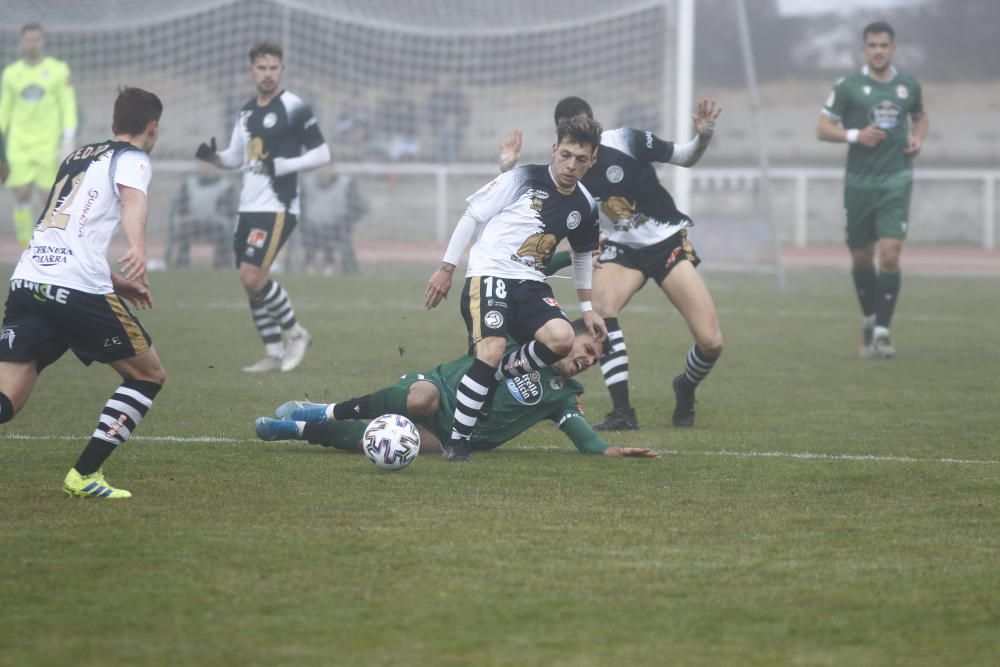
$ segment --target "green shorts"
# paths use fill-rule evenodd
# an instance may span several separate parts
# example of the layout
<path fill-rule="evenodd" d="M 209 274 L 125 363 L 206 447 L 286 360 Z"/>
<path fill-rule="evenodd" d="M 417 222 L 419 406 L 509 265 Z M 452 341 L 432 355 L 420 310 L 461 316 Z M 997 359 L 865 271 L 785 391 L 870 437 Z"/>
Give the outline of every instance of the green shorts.
<path fill-rule="evenodd" d="M 844 200 L 846 219 L 846 242 L 849 248 L 855 249 L 862 248 L 882 238 L 890 238 L 905 239 L 907 234 L 909 210 L 912 188 L 912 180 L 907 183 L 884 188 L 867 188 L 845 187 Z"/>
<path fill-rule="evenodd" d="M 60 161 L 54 157 L 49 160 L 40 160 L 37 155 L 26 155 L 22 153 L 12 154 L 8 153 L 7 157 L 10 171 L 5 187 L 14 188 L 29 184 L 33 184 L 41 190 L 47 193 L 53 186 L 59 167 Z"/>

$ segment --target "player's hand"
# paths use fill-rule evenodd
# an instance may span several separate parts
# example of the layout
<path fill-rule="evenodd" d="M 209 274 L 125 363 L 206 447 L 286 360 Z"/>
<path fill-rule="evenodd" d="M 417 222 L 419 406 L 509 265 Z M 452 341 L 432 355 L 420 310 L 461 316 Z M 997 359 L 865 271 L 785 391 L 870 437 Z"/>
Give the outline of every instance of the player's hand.
<path fill-rule="evenodd" d="M 434 309 L 442 300 L 446 298 L 451 286 L 452 278 L 454 267 L 450 267 L 442 266 L 436 270 L 429 280 L 428 286 L 425 294 L 424 305 L 427 309 Z"/>
<path fill-rule="evenodd" d="M 608 333 L 605 322 L 602 317 L 592 310 L 583 313 L 583 319 L 592 335 L 595 344 L 601 344 L 606 340 Z"/>
<path fill-rule="evenodd" d="M 514 168 L 518 163 L 522 146 L 523 138 L 523 132 L 519 129 L 511 129 L 508 133 L 505 139 L 500 142 L 500 151 L 499 164 L 501 172 L 506 172 Z"/>
<path fill-rule="evenodd" d="M 603 265 L 599 262 L 599 258 L 601 254 L 601 248 L 591 251 L 592 261 L 592 266 L 593 270 L 599 270 L 603 268 Z"/>
<path fill-rule="evenodd" d="M 857 142 L 869 148 L 875 148 L 887 136 L 884 130 L 873 124 L 870 124 L 859 131 Z"/>
<path fill-rule="evenodd" d="M 214 163 L 217 155 L 217 146 L 215 137 L 212 137 L 209 143 L 201 143 L 196 150 L 195 157 L 200 160 L 212 163 Z"/>
<path fill-rule="evenodd" d="M 113 281 L 115 293 L 129 301 L 134 306 L 139 309 L 148 309 L 153 307 L 153 303 L 150 291 L 147 286 L 127 279 L 122 276 L 116 275 Z"/>
<path fill-rule="evenodd" d="M 144 251 L 142 248 L 132 247 L 129 251 L 118 260 L 124 275 L 127 280 L 132 281 L 144 286 L 148 285 L 146 273 L 147 267 Z"/>
<path fill-rule="evenodd" d="M 920 153 L 922 146 L 922 142 L 920 138 L 911 134 L 908 138 L 906 150 L 904 150 L 904 154 L 911 157 L 915 157 Z"/>
<path fill-rule="evenodd" d="M 717 104 L 716 100 L 707 98 L 702 98 L 699 102 L 697 112 L 691 115 L 695 130 L 698 135 L 705 136 L 713 136 L 716 121 L 722 111 L 722 106 Z"/>
<path fill-rule="evenodd" d="M 612 447 L 604 451 L 604 456 L 613 457 L 651 458 L 660 458 L 660 453 L 651 450 L 647 448 L 623 447 Z"/>
<path fill-rule="evenodd" d="M 0 162 L 0 184 L 4 183 L 9 175 L 9 165 L 5 162 Z"/>

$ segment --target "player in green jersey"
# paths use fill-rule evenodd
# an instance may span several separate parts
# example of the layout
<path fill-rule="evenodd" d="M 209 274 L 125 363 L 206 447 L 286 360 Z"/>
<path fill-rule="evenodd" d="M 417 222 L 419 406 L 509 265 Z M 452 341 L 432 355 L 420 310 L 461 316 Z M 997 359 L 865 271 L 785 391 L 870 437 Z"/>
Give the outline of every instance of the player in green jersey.
<path fill-rule="evenodd" d="M 450 437 L 459 384 L 474 361 L 472 356 L 466 355 L 431 370 L 406 374 L 393 385 L 369 395 L 333 404 L 322 404 L 294 401 L 283 404 L 276 411 L 277 419 L 262 417 L 255 422 L 257 436 L 266 441 L 299 440 L 359 453 L 361 437 L 369 421 L 384 414 L 401 414 L 413 420 L 421 432 L 421 451 L 442 451 L 440 443 Z M 572 377 L 594 365 L 600 354 L 600 346 L 594 343 L 587 326 L 581 318 L 573 323 L 575 338 L 571 353 L 554 364 L 529 374 L 506 380 L 497 390 L 489 417 L 478 421 L 471 437 L 471 450 L 488 450 L 500 446 L 541 421 L 551 420 L 568 436 L 580 452 L 615 457 L 659 458 L 659 454 L 645 448 L 613 447 L 596 434 L 583 417 L 579 399 L 584 390 Z M 518 348 L 512 341 L 509 350 Z"/>
<path fill-rule="evenodd" d="M 912 184 L 912 159 L 918 155 L 928 131 L 928 117 L 923 108 L 921 88 L 915 77 L 897 71 L 891 64 L 895 49 L 893 28 L 886 22 L 876 22 L 864 27 L 862 49 L 867 64 L 859 71 L 840 78 L 823 107 L 816 133 L 820 140 L 849 143 L 845 182 L 846 241 L 852 257 L 852 274 L 864 317 L 861 357 L 893 358 L 896 353 L 888 332 L 900 289 L 900 255 L 907 232 Z M 875 265 L 876 247 L 878 251 L 878 271 Z"/>
<path fill-rule="evenodd" d="M 13 190 L 14 198 L 13 218 L 15 231 L 21 246 L 26 248 L 31 238 L 35 220 L 31 210 L 31 200 L 34 187 L 46 195 L 51 188 L 61 159 L 74 148 L 77 119 L 75 95 L 70 83 L 70 69 L 63 61 L 44 55 L 45 40 L 41 25 L 32 23 L 22 27 L 20 46 L 22 58 L 4 69 L 0 81 L 0 131 L 4 136 L 10 172 L 6 185 Z"/>

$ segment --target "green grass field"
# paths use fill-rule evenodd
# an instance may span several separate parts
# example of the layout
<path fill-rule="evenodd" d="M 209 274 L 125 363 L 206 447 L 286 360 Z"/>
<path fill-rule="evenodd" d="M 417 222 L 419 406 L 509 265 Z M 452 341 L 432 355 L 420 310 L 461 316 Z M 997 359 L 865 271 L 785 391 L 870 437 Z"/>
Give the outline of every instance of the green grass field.
<path fill-rule="evenodd" d="M 305 366 L 290 374 L 247 377 L 238 368 L 257 359 L 261 351 L 234 272 L 152 274 L 156 310 L 142 314 L 170 377 L 135 439 L 120 448 L 104 468 L 109 480 L 135 493 L 131 501 L 105 502 L 64 498 L 60 486 L 118 380 L 109 368 L 84 368 L 70 355 L 44 373 L 27 408 L 5 428 L 0 460 L 0 665 L 316 666 L 321 665 L 997 665 L 1000 661 L 1000 412 L 998 279 L 906 276 L 893 334 L 900 356 L 894 361 L 860 361 L 855 356 L 860 320 L 847 274 L 840 272 L 793 272 L 788 293 L 778 294 L 769 275 L 707 273 L 726 335 L 726 353 L 699 393 L 698 424 L 690 431 L 672 429 L 670 381 L 690 343 L 682 322 L 659 292 L 647 286 L 622 317 L 631 355 L 632 391 L 643 430 L 611 439 L 617 444 L 652 447 L 665 452 L 659 461 L 582 457 L 552 425 L 540 425 L 515 442 L 462 466 L 428 454 L 400 473 L 384 473 L 357 456 L 300 444 L 255 442 L 251 422 L 287 399 L 336 400 L 384 387 L 405 371 L 424 369 L 463 353 L 465 336 L 454 296 L 435 312 L 419 308 L 429 271 L 416 270 L 392 277 L 332 278 L 282 277 L 315 341 Z M 589 417 L 599 419 L 610 406 L 598 371 L 583 375 Z M 561 300 L 572 304 L 571 280 L 554 285 Z"/>

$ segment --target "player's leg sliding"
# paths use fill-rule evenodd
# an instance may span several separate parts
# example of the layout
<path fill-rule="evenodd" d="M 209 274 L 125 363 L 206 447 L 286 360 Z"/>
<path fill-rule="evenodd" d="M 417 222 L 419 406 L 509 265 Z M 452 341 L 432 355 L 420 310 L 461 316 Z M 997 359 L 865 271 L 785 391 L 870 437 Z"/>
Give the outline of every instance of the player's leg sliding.
<path fill-rule="evenodd" d="M 673 382 L 676 403 L 672 418 L 675 427 L 690 427 L 694 425 L 695 407 L 695 390 L 713 368 L 721 353 L 721 349 L 714 357 L 699 349 L 697 345 L 693 345 L 685 359 L 685 365 L 684 372 L 674 377 Z"/>
<path fill-rule="evenodd" d="M 873 332 L 872 351 L 875 356 L 888 359 L 896 357 L 896 351 L 890 339 L 889 328 L 894 311 L 900 289 L 901 280 L 899 272 L 891 272 L 883 270 L 878 273 L 878 305 Z"/>
<path fill-rule="evenodd" d="M 276 409 L 275 413 L 278 418 L 311 423 L 323 423 L 329 421 L 339 421 L 355 419 L 373 419 L 385 414 L 400 414 L 412 418 L 407 409 L 408 388 L 392 386 L 364 396 L 336 403 L 325 404 L 302 401 L 292 401 L 284 403 Z"/>
<path fill-rule="evenodd" d="M 307 424 L 303 421 L 298 421 L 291 419 L 277 419 L 266 417 L 259 417 L 255 422 L 255 431 L 258 438 L 269 442 L 273 441 L 292 440 L 301 439 L 303 427 Z"/>
<path fill-rule="evenodd" d="M 306 441 L 310 443 L 351 452 L 357 451 L 357 445 L 363 435 L 368 422 L 361 420 L 352 420 L 340 422 L 310 423 L 288 419 L 276 419 L 262 417 L 255 420 L 255 428 L 258 438 L 265 441 Z"/>
<path fill-rule="evenodd" d="M 456 395 L 456 402 L 451 435 L 447 443 L 442 443 L 442 453 L 448 461 L 470 461 L 470 440 L 481 410 L 492 388 L 498 384 L 498 369 L 479 359 L 475 359 L 472 365 L 460 381 Z"/>
<path fill-rule="evenodd" d="M 852 276 L 863 315 L 863 324 L 862 331 L 863 339 L 862 346 L 859 350 L 859 357 L 864 358 L 870 358 L 873 354 L 873 345 L 875 324 L 879 298 L 879 279 L 874 266 L 859 268 L 855 266 L 852 270 Z"/>
<path fill-rule="evenodd" d="M 603 421 L 593 425 L 594 430 L 605 431 L 637 430 L 639 426 L 635 412 L 630 403 L 628 384 L 628 375 L 629 365 L 626 344 L 617 317 L 609 317 L 604 319 L 608 330 L 607 350 L 600 360 L 600 365 L 606 386 L 612 398 L 613 408 Z"/>
<path fill-rule="evenodd" d="M 265 347 L 265 357 L 257 362 L 242 369 L 246 372 L 266 372 L 277 371 L 281 369 L 284 350 L 279 322 L 270 313 L 264 300 L 266 289 L 260 294 L 249 298 L 249 303 L 255 326 Z"/>
<path fill-rule="evenodd" d="M 67 495 L 80 497 L 125 498 L 132 497 L 130 492 L 110 485 L 103 477 L 101 467 L 118 445 L 128 440 L 142 419 L 146 415 L 162 385 L 154 382 L 128 379 L 124 381 L 108 401 L 103 409 L 96 428 L 90 440 L 74 466 L 64 480 L 64 491 Z"/>
<path fill-rule="evenodd" d="M 279 284 L 272 280 L 268 280 L 261 293 L 261 303 L 268 313 L 273 321 L 278 323 L 280 330 L 280 338 L 283 342 L 283 351 L 280 367 L 281 371 L 290 371 L 297 367 L 302 361 L 311 342 L 311 337 L 307 330 L 298 323 L 295 314 L 291 301 L 285 289 Z"/>

